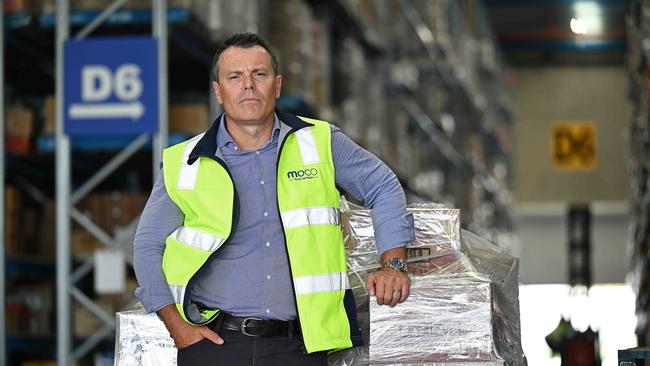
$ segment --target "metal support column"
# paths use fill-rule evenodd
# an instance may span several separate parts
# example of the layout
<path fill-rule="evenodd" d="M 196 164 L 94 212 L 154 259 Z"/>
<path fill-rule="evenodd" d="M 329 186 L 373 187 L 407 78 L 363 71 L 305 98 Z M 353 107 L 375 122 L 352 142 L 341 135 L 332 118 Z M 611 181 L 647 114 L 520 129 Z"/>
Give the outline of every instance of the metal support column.
<path fill-rule="evenodd" d="M 56 72 L 56 216 L 57 236 L 56 240 L 57 252 L 57 357 L 59 366 L 68 366 L 82 358 L 108 336 L 114 334 L 115 324 L 113 314 L 106 313 L 86 295 L 76 287 L 76 283 L 92 270 L 93 262 L 89 260 L 82 264 L 75 272 L 71 274 L 70 228 L 72 219 L 102 242 L 108 248 L 117 250 L 127 234 L 124 231 L 113 236 L 103 231 L 95 223 L 74 207 L 78 202 L 149 141 L 149 134 L 143 134 L 139 136 L 101 168 L 75 191 L 71 193 L 70 141 L 64 133 L 64 112 L 63 108 L 64 82 L 63 47 L 69 36 L 68 0 L 57 0 Z M 153 0 L 152 30 L 159 42 L 158 47 L 160 91 L 159 131 L 153 138 L 154 142 L 153 157 L 154 178 L 158 174 L 161 158 L 161 148 L 168 146 L 167 131 L 167 11 L 166 2 L 162 0 Z M 95 314 L 105 324 L 90 337 L 73 349 L 72 344 L 71 297 Z M 85 38 L 120 8 L 127 0 L 116 0 L 74 37 L 77 41 Z M 130 234 L 134 233 L 137 222 L 137 217 L 126 227 Z"/>
<path fill-rule="evenodd" d="M 159 88 L 158 97 L 159 105 L 158 109 L 159 121 L 159 132 L 154 136 L 153 151 L 153 181 L 155 181 L 160 169 L 162 158 L 162 150 L 168 146 L 168 45 L 167 3 L 163 0 L 152 0 L 153 15 L 152 18 L 152 31 L 153 35 L 158 41 L 158 62 L 159 66 L 158 71 Z"/>
<path fill-rule="evenodd" d="M 56 5 L 57 22 L 56 27 L 56 86 L 55 90 L 56 106 L 56 251 L 57 312 L 57 361 L 59 366 L 66 366 L 71 364 L 71 315 L 69 291 L 70 287 L 70 229 L 69 212 L 71 179 L 70 168 L 70 141 L 64 133 L 63 123 L 64 119 L 63 103 L 64 91 L 64 76 L 63 53 L 64 44 L 69 36 L 69 21 L 68 16 L 69 9 L 67 0 L 57 0 Z"/>

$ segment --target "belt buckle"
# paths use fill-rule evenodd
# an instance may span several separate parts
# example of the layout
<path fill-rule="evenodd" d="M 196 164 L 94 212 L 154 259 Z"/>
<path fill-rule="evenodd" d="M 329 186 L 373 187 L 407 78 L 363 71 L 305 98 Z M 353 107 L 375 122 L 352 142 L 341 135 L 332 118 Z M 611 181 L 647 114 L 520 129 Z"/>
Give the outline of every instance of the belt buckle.
<path fill-rule="evenodd" d="M 252 320 L 261 320 L 260 318 L 250 317 L 246 317 L 242 322 L 240 326 L 240 330 L 244 335 L 253 337 L 260 336 L 258 335 L 251 334 L 246 331 L 246 327 L 247 321 Z"/>

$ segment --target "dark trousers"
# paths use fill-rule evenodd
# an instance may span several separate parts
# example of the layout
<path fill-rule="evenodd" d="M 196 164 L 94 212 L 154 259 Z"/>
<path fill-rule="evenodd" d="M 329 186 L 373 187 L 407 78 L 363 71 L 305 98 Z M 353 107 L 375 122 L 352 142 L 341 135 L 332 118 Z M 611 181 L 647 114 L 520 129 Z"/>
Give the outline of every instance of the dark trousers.
<path fill-rule="evenodd" d="M 198 365 L 217 366 L 327 366 L 327 351 L 306 354 L 302 352 L 300 339 L 295 337 L 261 337 L 257 336 L 251 337 L 236 331 L 222 329 L 217 332 L 224 340 L 224 345 L 218 345 L 207 339 L 178 350 L 177 365 L 182 366 L 193 366 Z"/>

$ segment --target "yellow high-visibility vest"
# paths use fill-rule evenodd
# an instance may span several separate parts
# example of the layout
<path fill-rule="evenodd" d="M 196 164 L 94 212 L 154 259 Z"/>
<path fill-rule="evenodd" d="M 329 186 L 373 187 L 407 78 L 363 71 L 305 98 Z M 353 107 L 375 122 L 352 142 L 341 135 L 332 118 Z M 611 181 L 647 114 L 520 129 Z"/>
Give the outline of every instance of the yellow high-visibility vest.
<path fill-rule="evenodd" d="M 361 335 L 356 322 L 356 309 L 347 274 L 345 249 L 340 228 L 339 193 L 335 185 L 335 174 L 331 150 L 331 130 L 328 122 L 289 115 L 277 111 L 281 124 L 277 165 L 277 198 L 289 261 L 298 316 L 305 348 L 308 353 L 347 348 L 361 343 Z M 162 266 L 179 312 L 183 319 L 192 324 L 199 325 L 212 321 L 220 310 L 200 308 L 190 300 L 191 288 L 212 257 L 219 255 L 219 248 L 227 244 L 235 229 L 238 216 L 238 200 L 235 186 L 222 156 L 216 147 L 216 133 L 221 117 L 205 133 L 163 150 L 163 174 L 168 195 L 184 214 L 184 224 L 167 237 Z"/>

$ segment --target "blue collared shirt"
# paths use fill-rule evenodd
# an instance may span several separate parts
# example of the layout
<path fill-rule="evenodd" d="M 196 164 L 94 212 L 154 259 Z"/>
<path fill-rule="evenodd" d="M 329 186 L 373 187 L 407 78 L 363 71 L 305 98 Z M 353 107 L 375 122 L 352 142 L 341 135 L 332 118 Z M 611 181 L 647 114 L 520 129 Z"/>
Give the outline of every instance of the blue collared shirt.
<path fill-rule="evenodd" d="M 272 138 L 256 151 L 242 151 L 228 132 L 222 118 L 217 135 L 217 145 L 224 157 L 237 189 L 240 207 L 238 225 L 228 244 L 222 247 L 194 287 L 191 296 L 193 300 L 238 316 L 251 316 L 266 319 L 290 320 L 297 318 L 287 256 L 277 204 L 276 187 L 276 158 L 281 121 L 276 117 Z M 332 151 L 337 185 L 371 208 L 379 253 L 401 246 L 414 239 L 412 216 L 407 213 L 404 193 L 394 173 L 375 156 L 358 146 L 337 128 L 332 126 Z M 163 274 L 161 266 L 166 237 L 183 223 L 183 214 L 169 197 L 164 186 L 164 176 L 160 173 L 140 219 L 134 242 L 134 265 L 139 286 L 135 293 L 148 311 L 155 311 L 174 302 Z"/>

